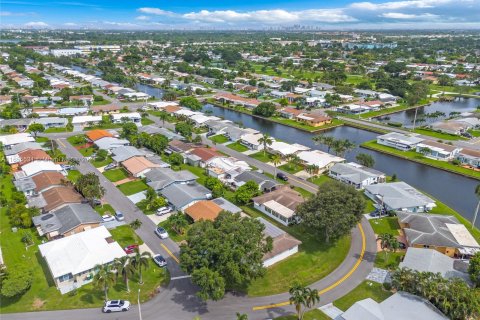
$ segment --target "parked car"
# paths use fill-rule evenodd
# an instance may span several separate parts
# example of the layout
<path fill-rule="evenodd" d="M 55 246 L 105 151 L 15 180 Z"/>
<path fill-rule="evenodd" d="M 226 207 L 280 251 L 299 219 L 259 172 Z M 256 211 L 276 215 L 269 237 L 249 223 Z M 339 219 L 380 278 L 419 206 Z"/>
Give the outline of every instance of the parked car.
<path fill-rule="evenodd" d="M 399 248 L 402 249 L 406 249 L 406 244 L 402 242 L 399 242 Z"/>
<path fill-rule="evenodd" d="M 139 246 L 137 244 L 134 244 L 130 245 L 124 248 L 124 251 L 128 254 L 129 254 L 133 253 L 137 251 Z"/>
<path fill-rule="evenodd" d="M 115 216 L 115 218 L 119 221 L 123 221 L 125 219 L 123 213 L 119 211 L 116 211 Z"/>
<path fill-rule="evenodd" d="M 284 181 L 288 181 L 288 177 L 286 176 L 287 175 L 281 172 L 278 172 L 276 176 L 277 178 L 282 180 Z"/>
<path fill-rule="evenodd" d="M 152 109 L 148 106 L 142 106 L 141 109 L 143 111 L 148 111 Z"/>
<path fill-rule="evenodd" d="M 129 310 L 130 308 L 130 302 L 125 300 L 109 300 L 111 301 L 106 301 L 104 305 L 102 310 L 106 313 L 117 312 L 121 311 L 124 312 Z"/>
<path fill-rule="evenodd" d="M 102 204 L 101 201 L 102 200 L 97 199 L 93 199 L 93 204 L 94 206 L 98 206 Z"/>
<path fill-rule="evenodd" d="M 168 213 L 172 211 L 172 208 L 169 206 L 164 206 L 166 207 L 162 207 L 158 209 L 157 210 L 156 215 L 159 215 L 160 216 Z"/>
<path fill-rule="evenodd" d="M 75 169 L 75 167 L 71 165 L 68 165 L 64 164 L 60 166 L 65 170 L 71 170 Z"/>
<path fill-rule="evenodd" d="M 206 137 L 209 137 L 215 135 L 215 133 L 213 132 L 208 132 L 206 135 Z"/>
<path fill-rule="evenodd" d="M 105 166 L 104 170 L 109 170 L 113 169 L 117 167 L 117 164 L 115 163 L 111 163 L 109 164 L 106 166 Z"/>
<path fill-rule="evenodd" d="M 106 214 L 107 215 L 103 215 L 102 218 L 103 222 L 108 222 L 115 221 L 115 219 L 112 215 Z"/>
<path fill-rule="evenodd" d="M 470 139 L 474 137 L 469 133 L 467 132 L 463 132 L 461 135 L 467 138 L 471 138 Z"/>
<path fill-rule="evenodd" d="M 167 263 L 165 259 L 162 255 L 158 254 L 153 256 L 153 259 L 155 263 L 156 264 L 160 267 L 164 267 L 168 264 Z"/>
<path fill-rule="evenodd" d="M 169 237 L 168 233 L 165 229 L 161 227 L 157 227 L 155 230 L 155 232 L 161 239 L 165 239 Z"/>

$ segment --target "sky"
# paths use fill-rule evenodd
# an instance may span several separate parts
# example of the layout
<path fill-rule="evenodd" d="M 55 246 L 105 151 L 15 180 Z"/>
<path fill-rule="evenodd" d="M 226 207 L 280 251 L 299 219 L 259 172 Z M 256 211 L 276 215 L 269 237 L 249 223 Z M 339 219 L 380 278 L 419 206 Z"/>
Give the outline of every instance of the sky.
<path fill-rule="evenodd" d="M 284 27 L 290 27 L 295 25 L 312 26 L 327 30 L 332 29 L 480 29 L 480 0 L 414 0 L 392 1 L 373 0 L 368 1 L 330 0 L 300 0 L 296 1 L 274 0 L 224 0 L 208 1 L 202 0 L 190 1 L 177 0 L 171 1 L 159 0 L 155 1 L 147 0 L 82 0 L 74 1 L 30 0 L 0 0 L 0 24 L 1 28 L 64 29 L 148 30 L 181 29 L 258 29 Z"/>

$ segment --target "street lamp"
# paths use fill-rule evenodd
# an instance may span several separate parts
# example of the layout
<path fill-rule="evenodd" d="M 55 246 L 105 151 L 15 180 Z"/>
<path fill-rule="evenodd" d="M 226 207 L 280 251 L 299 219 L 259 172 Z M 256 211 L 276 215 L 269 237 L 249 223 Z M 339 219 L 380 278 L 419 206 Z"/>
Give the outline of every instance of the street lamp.
<path fill-rule="evenodd" d="M 141 306 L 140 301 L 140 293 L 141 289 L 139 287 L 138 292 L 137 300 L 139 312 L 139 319 L 142 320 Z"/>

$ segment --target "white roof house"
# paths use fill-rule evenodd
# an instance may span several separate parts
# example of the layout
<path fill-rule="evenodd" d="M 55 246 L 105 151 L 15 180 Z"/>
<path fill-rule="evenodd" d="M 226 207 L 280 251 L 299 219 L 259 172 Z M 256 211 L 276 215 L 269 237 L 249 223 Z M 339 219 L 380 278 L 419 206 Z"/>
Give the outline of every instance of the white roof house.
<path fill-rule="evenodd" d="M 202 114 L 195 114 L 189 117 L 192 121 L 193 121 L 198 125 L 202 125 L 206 122 L 210 120 L 220 120 L 220 118 L 212 116 L 206 116 Z"/>
<path fill-rule="evenodd" d="M 115 148 L 129 145 L 130 143 L 128 140 L 124 139 L 120 139 L 112 137 L 105 137 L 95 141 L 94 144 L 100 149 L 102 149 L 110 151 Z"/>
<path fill-rule="evenodd" d="M 95 265 L 102 265 L 110 263 L 116 258 L 124 257 L 126 254 L 117 242 L 113 240 L 111 234 L 103 225 L 86 231 L 39 245 L 38 248 L 59 288 L 69 282 L 73 282 L 73 279 L 77 280 L 77 284 L 81 284 L 76 276 L 89 271 L 94 272 Z"/>
<path fill-rule="evenodd" d="M 99 122 L 102 120 L 102 116 L 95 116 L 88 115 L 84 116 L 74 116 L 72 119 L 72 124 L 81 124 L 83 125 L 88 123 L 92 123 Z"/>
<path fill-rule="evenodd" d="M 112 119 L 112 121 L 116 123 L 121 122 L 122 122 L 124 118 L 126 118 L 134 122 L 139 122 L 141 121 L 141 117 L 140 113 L 136 112 L 131 112 L 133 113 L 121 113 L 113 114 L 111 115 Z"/>
<path fill-rule="evenodd" d="M 62 172 L 63 170 L 62 166 L 51 161 L 37 160 L 33 161 L 26 164 L 21 167 L 22 171 L 25 173 L 26 177 L 29 177 L 43 171 L 53 171 Z"/>
<path fill-rule="evenodd" d="M 191 117 L 195 115 L 201 115 L 203 114 L 199 112 L 195 112 L 191 110 L 187 109 L 181 109 L 173 113 L 177 115 L 178 116 L 182 116 Z"/>
<path fill-rule="evenodd" d="M 415 135 L 398 133 L 396 132 L 391 132 L 384 135 L 377 136 L 377 143 L 398 149 L 403 151 L 410 150 L 416 147 L 420 143 L 425 140 Z"/>
<path fill-rule="evenodd" d="M 336 163 L 340 163 L 345 161 L 345 159 L 340 157 L 335 156 L 328 153 L 317 150 L 310 150 L 308 151 L 302 151 L 297 154 L 300 159 L 307 165 L 314 165 L 318 166 L 320 170 L 328 169 Z"/>
<path fill-rule="evenodd" d="M 154 108 L 155 109 L 163 109 L 168 106 L 176 106 L 180 105 L 176 102 L 168 101 L 157 101 L 155 102 L 149 102 L 147 105 Z"/>
<path fill-rule="evenodd" d="M 14 145 L 21 143 L 28 142 L 33 142 L 36 140 L 29 134 L 31 133 L 19 133 L 15 134 L 5 135 L 0 136 L 0 142 L 3 146 L 3 147 L 7 149 Z"/>
<path fill-rule="evenodd" d="M 240 143 L 248 147 L 249 148 L 254 150 L 263 149 L 263 144 L 259 141 L 263 136 L 263 134 L 259 133 L 249 133 L 242 135 L 240 138 Z M 276 140 L 272 137 L 271 136 L 272 142 Z"/>
<path fill-rule="evenodd" d="M 292 154 L 294 154 L 300 151 L 305 151 L 309 150 L 309 148 L 305 146 L 298 144 L 289 144 L 284 142 L 274 141 L 271 145 L 267 145 L 267 150 L 270 152 L 282 155 L 282 156 L 286 156 Z"/>

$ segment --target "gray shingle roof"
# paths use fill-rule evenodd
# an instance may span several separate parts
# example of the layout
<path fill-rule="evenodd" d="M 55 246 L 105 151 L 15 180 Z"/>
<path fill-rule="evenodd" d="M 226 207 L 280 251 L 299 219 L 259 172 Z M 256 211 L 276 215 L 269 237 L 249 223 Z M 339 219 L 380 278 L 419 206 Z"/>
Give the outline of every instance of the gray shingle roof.
<path fill-rule="evenodd" d="M 198 177 L 189 171 L 185 170 L 175 171 L 169 168 L 154 168 L 146 173 L 145 176 L 147 180 L 147 184 L 155 190 L 160 190 L 172 184 L 179 183 L 184 183 L 196 180 Z"/>
<path fill-rule="evenodd" d="M 211 191 L 206 188 L 198 183 L 194 182 L 195 183 L 183 184 L 172 184 L 162 190 L 161 189 L 161 193 L 174 207 L 178 209 L 183 207 L 189 204 L 194 201 L 203 200 L 208 200 L 207 195 L 211 195 Z"/>
<path fill-rule="evenodd" d="M 129 159 L 130 158 L 136 156 L 143 156 L 144 154 L 142 151 L 132 146 L 119 146 L 121 147 L 114 148 L 111 152 L 115 155 L 111 158 L 118 163 L 122 162 Z"/>
<path fill-rule="evenodd" d="M 171 131 L 165 128 L 158 127 L 154 125 L 147 125 L 139 128 L 140 133 L 141 132 L 145 132 L 149 134 L 161 134 L 165 136 L 169 140 L 177 139 L 182 141 L 183 137 L 182 136 Z"/>
<path fill-rule="evenodd" d="M 413 207 L 418 207 L 425 206 L 435 202 L 433 200 L 411 186 L 403 182 L 394 182 L 392 183 L 384 183 L 366 186 L 365 188 L 370 194 L 383 196 L 383 202 L 388 206 L 393 209 L 397 209 Z"/>
<path fill-rule="evenodd" d="M 27 177 L 29 178 L 19 180 L 15 180 L 14 183 L 15 186 L 18 191 L 25 192 L 30 190 L 34 190 L 36 187 L 36 185 L 31 177 Z"/>
<path fill-rule="evenodd" d="M 219 198 L 213 199 L 212 202 L 213 202 L 219 206 L 224 210 L 233 213 L 238 213 L 242 211 L 243 210 L 232 203 L 222 197 Z"/>
<path fill-rule="evenodd" d="M 35 142 L 24 142 L 12 146 L 10 147 L 12 148 L 4 150 L 5 156 L 13 155 L 28 149 L 42 149 L 42 147 L 39 143 Z"/>
<path fill-rule="evenodd" d="M 337 163 L 329 169 L 330 171 L 335 173 L 345 179 L 355 184 L 361 184 L 365 179 L 380 177 L 386 175 L 381 172 L 377 171 L 373 169 L 362 167 L 357 167 L 347 163 Z"/>
<path fill-rule="evenodd" d="M 278 185 L 280 184 L 263 174 L 256 171 L 245 171 L 235 177 L 234 180 L 237 182 L 243 182 L 245 183 L 249 181 L 255 181 L 259 186 L 263 191 L 263 189 L 267 189 L 269 190 Z"/>

